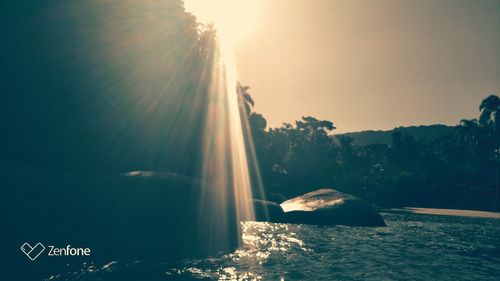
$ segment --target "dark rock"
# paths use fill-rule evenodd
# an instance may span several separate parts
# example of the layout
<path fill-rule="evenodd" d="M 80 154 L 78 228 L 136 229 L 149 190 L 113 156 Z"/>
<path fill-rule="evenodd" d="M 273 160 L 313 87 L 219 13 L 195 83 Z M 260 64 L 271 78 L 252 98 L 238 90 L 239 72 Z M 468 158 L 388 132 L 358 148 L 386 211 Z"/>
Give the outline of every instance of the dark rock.
<path fill-rule="evenodd" d="M 283 210 L 280 205 L 274 202 L 265 200 L 254 199 L 254 208 L 256 221 L 282 222 L 284 221 L 284 214 Z"/>
<path fill-rule="evenodd" d="M 2 228 L 7 230 L 1 236 L 1 260 L 9 262 L 12 269 L 28 268 L 38 272 L 45 268 L 88 261 L 95 262 L 146 260 L 176 261 L 183 258 L 207 256 L 229 251 L 237 247 L 239 237 L 236 222 L 229 226 L 222 243 L 209 246 L 205 237 L 209 236 L 209 227 L 217 219 L 204 212 L 200 212 L 200 205 L 204 202 L 209 205 L 214 194 L 202 186 L 199 180 L 173 173 L 140 171 L 126 173 L 76 174 L 45 172 L 0 165 L 0 195 L 2 199 L 0 207 L 0 211 L 3 215 Z M 93 251 L 90 257 L 62 257 L 54 258 L 43 256 L 36 260 L 36 267 L 18 249 L 24 242 L 35 243 L 39 242 L 45 245 L 87 247 Z"/>
<path fill-rule="evenodd" d="M 284 218 L 285 222 L 290 223 L 294 223 L 320 225 L 338 225 L 361 226 L 385 226 L 385 223 L 381 215 L 376 211 L 374 207 L 363 200 L 352 195 L 339 192 L 333 189 L 321 189 L 296 197 L 280 204 L 285 213 Z"/>
<path fill-rule="evenodd" d="M 281 203 L 287 200 L 288 198 L 283 195 L 279 193 L 272 193 L 268 194 L 266 199 L 271 201 L 274 202 Z"/>

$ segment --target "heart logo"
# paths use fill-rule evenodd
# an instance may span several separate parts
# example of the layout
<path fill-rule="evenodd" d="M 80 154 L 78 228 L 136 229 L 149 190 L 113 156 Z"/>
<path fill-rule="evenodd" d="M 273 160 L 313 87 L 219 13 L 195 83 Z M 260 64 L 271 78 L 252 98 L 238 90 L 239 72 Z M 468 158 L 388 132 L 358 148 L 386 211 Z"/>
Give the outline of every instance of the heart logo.
<path fill-rule="evenodd" d="M 33 261 L 45 250 L 45 245 L 44 247 L 41 243 L 37 243 L 33 248 L 29 243 L 25 242 L 20 248 L 21 250 L 27 257 Z"/>

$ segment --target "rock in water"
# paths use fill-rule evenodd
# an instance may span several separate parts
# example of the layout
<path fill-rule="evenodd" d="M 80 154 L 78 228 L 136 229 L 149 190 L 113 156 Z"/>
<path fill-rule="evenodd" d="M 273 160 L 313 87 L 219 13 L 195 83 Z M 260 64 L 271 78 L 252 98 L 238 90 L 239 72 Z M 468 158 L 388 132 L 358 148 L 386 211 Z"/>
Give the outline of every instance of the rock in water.
<path fill-rule="evenodd" d="M 321 189 L 293 198 L 280 204 L 284 212 L 284 222 L 289 223 L 296 223 L 318 225 L 338 225 L 361 226 L 385 226 L 385 223 L 381 215 L 376 211 L 374 207 L 365 201 L 359 198 L 349 194 L 342 193 L 333 189 Z"/>
<path fill-rule="evenodd" d="M 284 221 L 284 212 L 279 204 L 271 201 L 256 199 L 253 200 L 256 221 L 266 221 L 279 223 Z"/>
<path fill-rule="evenodd" d="M 2 267 L 2 276 L 19 276 L 23 274 L 22 278 L 6 278 L 12 280 L 42 280 L 52 273 L 45 270 L 88 262 L 99 264 L 111 261 L 123 262 L 152 260 L 166 262 L 174 262 L 184 258 L 202 257 L 232 250 L 237 247 L 239 224 L 231 224 L 228 228 L 227 239 L 216 248 L 205 243 L 203 237 L 210 235 L 208 226 L 214 221 L 207 213 L 199 212 L 199 205 L 205 202 L 213 202 L 211 197 L 217 195 L 211 190 L 207 190 L 197 179 L 173 173 L 163 172 L 137 171 L 125 173 L 76 174 L 38 171 L 33 169 L 22 169 L 0 164 L 0 195 L 3 200 L 0 205 L 0 211 L 3 215 L 2 224 L 5 230 L 0 239 Z M 63 248 L 67 246 L 92 249 L 90 256 L 46 257 L 50 245 Z M 33 263 L 18 248 L 26 242 L 35 245 L 38 241 L 48 249 Z"/>

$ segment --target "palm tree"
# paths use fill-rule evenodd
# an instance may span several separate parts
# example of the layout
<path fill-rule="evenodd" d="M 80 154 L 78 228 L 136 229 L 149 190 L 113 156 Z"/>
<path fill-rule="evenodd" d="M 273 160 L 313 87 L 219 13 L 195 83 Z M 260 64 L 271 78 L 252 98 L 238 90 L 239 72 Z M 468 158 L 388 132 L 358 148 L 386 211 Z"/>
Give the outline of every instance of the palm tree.
<path fill-rule="evenodd" d="M 244 86 L 239 83 L 238 81 L 237 86 L 237 90 L 239 105 L 244 107 L 247 118 L 251 114 L 253 106 L 254 106 L 254 102 L 251 96 L 247 91 L 251 88 L 248 86 Z"/>
<path fill-rule="evenodd" d="M 497 207 L 500 207 L 500 190 L 499 181 L 500 147 L 500 107 L 500 98 L 495 95 L 491 95 L 482 101 L 479 108 L 481 113 L 479 121 L 482 126 L 488 127 L 492 126 L 493 130 L 492 132 L 494 144 L 493 151 L 495 163 L 495 175 L 496 195 L 496 199 Z"/>
<path fill-rule="evenodd" d="M 481 113 L 479 121 L 481 125 L 486 126 L 492 126 L 495 134 L 499 134 L 500 118 L 500 98 L 495 95 L 491 95 L 483 100 L 480 105 L 479 109 L 480 109 Z"/>
<path fill-rule="evenodd" d="M 498 96 L 494 95 L 490 95 L 490 96 L 484 99 L 481 103 L 479 108 L 481 112 L 480 118 L 479 120 L 482 125 L 487 125 L 492 123 L 495 125 L 494 129 L 498 129 L 500 114 L 500 99 Z"/>

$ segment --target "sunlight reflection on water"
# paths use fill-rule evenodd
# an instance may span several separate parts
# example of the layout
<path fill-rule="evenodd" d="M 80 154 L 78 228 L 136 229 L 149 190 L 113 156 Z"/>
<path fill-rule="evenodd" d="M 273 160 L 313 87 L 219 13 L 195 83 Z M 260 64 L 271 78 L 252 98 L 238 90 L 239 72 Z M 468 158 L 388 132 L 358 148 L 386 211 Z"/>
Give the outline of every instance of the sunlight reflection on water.
<path fill-rule="evenodd" d="M 291 225 L 260 222 L 244 222 L 242 224 L 243 232 L 243 246 L 233 253 L 225 255 L 220 259 L 208 259 L 204 261 L 193 261 L 196 266 L 186 268 L 182 270 L 174 269 L 176 273 L 186 273 L 222 280 L 266 280 L 263 275 L 258 273 L 258 269 L 267 264 L 275 264 L 276 260 L 271 260 L 271 255 L 274 255 L 273 259 L 281 253 L 286 252 L 293 248 L 305 252 L 312 250 L 304 247 L 304 242 L 297 238 L 297 234 L 290 230 Z M 230 262 L 230 266 L 225 267 L 225 264 L 218 264 L 225 261 Z M 211 264 L 210 268 L 203 270 L 199 270 L 209 264 Z M 214 266 L 218 270 L 213 270 Z M 292 226 L 296 228 L 301 226 Z"/>
<path fill-rule="evenodd" d="M 248 222 L 243 223 L 243 246 L 233 253 L 217 258 L 186 262 L 204 273 L 197 275 L 194 271 L 185 269 L 180 272 L 222 280 L 400 280 L 404 279 L 419 280 L 497 280 L 500 275 L 500 220 L 401 214 L 383 214 L 389 226 L 376 228 L 338 226 L 334 227 Z"/>

